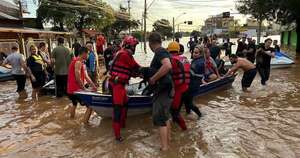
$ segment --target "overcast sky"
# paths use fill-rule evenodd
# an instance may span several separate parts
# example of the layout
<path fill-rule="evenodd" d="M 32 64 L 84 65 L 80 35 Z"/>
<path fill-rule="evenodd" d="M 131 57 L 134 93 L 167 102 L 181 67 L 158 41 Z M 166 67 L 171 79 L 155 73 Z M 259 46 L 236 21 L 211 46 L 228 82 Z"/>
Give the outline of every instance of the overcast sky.
<path fill-rule="evenodd" d="M 169 20 L 171 22 L 173 17 L 177 17 L 178 15 L 182 15 L 177 19 L 175 23 L 181 23 L 185 21 L 193 21 L 193 25 L 188 26 L 188 25 L 180 24 L 180 29 L 184 31 L 187 30 L 200 29 L 200 25 L 204 25 L 204 20 L 210 16 L 213 15 L 219 14 L 223 12 L 229 11 L 232 13 L 238 13 L 235 8 L 235 0 L 147 0 L 148 7 L 152 3 L 151 7 L 150 7 L 148 12 L 147 27 L 148 29 L 152 29 L 152 25 L 155 20 L 164 18 Z M 141 20 L 144 6 L 144 0 L 131 0 L 132 16 L 134 19 Z M 127 7 L 128 0 L 102 0 L 111 5 L 117 10 L 120 4 Z M 28 5 L 28 9 L 31 14 L 26 17 L 35 17 L 36 6 L 33 2 L 33 0 L 26 0 Z M 233 14 L 236 19 L 240 19 L 242 24 L 246 18 L 244 16 L 237 14 Z M 11 2 L 14 0 L 5 0 Z M 187 13 L 183 15 L 182 13 Z"/>
<path fill-rule="evenodd" d="M 235 8 L 235 0 L 147 0 L 148 5 L 154 2 L 149 9 L 148 16 L 148 28 L 152 29 L 151 26 L 155 20 L 163 18 L 168 19 L 171 23 L 172 17 L 176 17 L 182 13 L 186 13 L 178 18 L 175 23 L 181 23 L 187 20 L 189 21 L 193 21 L 193 26 L 184 25 L 180 25 L 180 28 L 185 30 L 198 29 L 204 24 L 204 20 L 210 16 L 213 15 L 219 14 L 223 12 L 229 11 L 232 13 L 238 13 Z M 132 16 L 136 19 L 141 19 L 144 6 L 144 0 L 131 0 Z M 120 4 L 127 7 L 128 0 L 103 0 L 111 4 L 116 10 Z M 237 19 L 241 19 L 241 23 L 243 24 L 244 16 L 237 14 L 233 14 Z"/>

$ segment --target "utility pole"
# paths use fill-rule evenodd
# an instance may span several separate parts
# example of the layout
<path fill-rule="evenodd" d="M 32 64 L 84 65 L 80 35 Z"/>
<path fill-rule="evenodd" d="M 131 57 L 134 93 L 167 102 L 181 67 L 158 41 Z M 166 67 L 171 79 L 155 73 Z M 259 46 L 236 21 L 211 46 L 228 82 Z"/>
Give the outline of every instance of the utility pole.
<path fill-rule="evenodd" d="M 23 18 L 23 8 L 21 0 L 18 0 L 19 8 L 19 17 L 22 18 Z"/>
<path fill-rule="evenodd" d="M 173 31 L 173 42 L 175 38 L 175 20 L 174 16 L 172 20 L 173 22 L 173 26 L 172 29 L 173 27 L 172 33 Z"/>
<path fill-rule="evenodd" d="M 129 35 L 131 35 L 131 20 L 130 22 L 131 16 L 131 11 L 130 13 L 131 9 L 131 0 L 128 0 L 128 7 L 129 19 L 130 23 L 129 24 Z"/>
<path fill-rule="evenodd" d="M 146 49 L 147 45 L 146 47 L 146 42 L 147 40 L 146 41 L 147 30 L 146 29 L 147 25 L 146 21 L 147 15 L 147 2 L 148 1 L 144 0 L 144 52 L 147 53 Z"/>

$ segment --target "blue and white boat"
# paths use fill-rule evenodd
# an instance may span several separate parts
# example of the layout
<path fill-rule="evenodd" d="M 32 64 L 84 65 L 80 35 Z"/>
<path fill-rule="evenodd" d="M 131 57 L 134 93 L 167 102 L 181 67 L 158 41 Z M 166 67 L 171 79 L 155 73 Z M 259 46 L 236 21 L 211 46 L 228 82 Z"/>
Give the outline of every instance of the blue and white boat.
<path fill-rule="evenodd" d="M 285 53 L 283 52 L 275 52 L 275 58 L 272 58 L 271 61 L 271 67 L 272 69 L 283 68 L 288 68 L 294 65 L 295 63 L 293 59 Z M 228 68 L 229 68 L 233 65 L 229 62 L 231 61 L 227 61 L 226 63 L 225 61 L 225 67 Z"/>
<path fill-rule="evenodd" d="M 286 54 L 282 52 L 276 52 L 275 55 L 275 59 L 274 57 L 271 61 L 271 68 L 285 68 L 290 67 L 294 64 L 295 64 L 294 60 Z"/>
<path fill-rule="evenodd" d="M 0 82 L 8 81 L 9 80 L 13 80 L 14 78 L 12 74 L 11 73 L 11 69 L 10 69 L 0 66 Z"/>
<path fill-rule="evenodd" d="M 113 108 L 112 107 L 112 96 L 108 94 L 99 93 L 97 92 L 83 91 L 79 91 L 75 93 L 82 101 L 84 103 L 90 107 L 98 114 L 103 117 L 111 117 L 112 115 Z M 129 91 L 133 91 L 134 95 L 130 95 L 128 96 L 129 100 L 128 105 L 128 114 L 129 116 L 142 114 L 146 113 L 151 112 L 152 108 L 152 98 L 151 96 L 141 95 L 143 89 L 139 90 L 138 89 L 138 84 L 133 84 L 128 86 Z M 235 79 L 235 76 L 229 76 L 231 77 L 226 77 L 212 82 L 204 85 L 199 85 L 199 89 L 192 94 L 194 96 L 199 96 L 204 95 L 210 92 L 217 90 L 221 88 L 227 87 L 231 85 Z"/>

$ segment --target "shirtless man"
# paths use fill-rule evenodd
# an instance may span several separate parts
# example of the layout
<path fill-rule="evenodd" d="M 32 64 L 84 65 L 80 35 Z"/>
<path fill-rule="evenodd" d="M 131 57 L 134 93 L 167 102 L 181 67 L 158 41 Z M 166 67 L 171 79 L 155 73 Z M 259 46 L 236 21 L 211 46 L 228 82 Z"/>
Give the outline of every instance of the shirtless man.
<path fill-rule="evenodd" d="M 242 81 L 242 87 L 243 91 L 247 91 L 247 87 L 248 88 L 251 86 L 252 82 L 253 81 L 255 77 L 257 72 L 256 67 L 255 65 L 248 60 L 244 58 L 237 57 L 235 54 L 231 54 L 230 56 L 230 60 L 233 65 L 234 63 L 234 66 L 229 70 L 225 76 L 233 75 L 238 69 L 242 69 L 244 72 L 244 74 L 241 83 Z"/>

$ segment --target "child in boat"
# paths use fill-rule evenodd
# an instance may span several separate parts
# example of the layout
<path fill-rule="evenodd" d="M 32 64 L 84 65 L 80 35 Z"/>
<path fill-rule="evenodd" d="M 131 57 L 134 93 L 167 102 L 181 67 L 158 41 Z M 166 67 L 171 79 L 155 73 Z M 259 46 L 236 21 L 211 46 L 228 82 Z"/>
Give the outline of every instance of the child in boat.
<path fill-rule="evenodd" d="M 255 77 L 257 72 L 256 67 L 255 65 L 248 60 L 247 59 L 238 57 L 234 54 L 230 55 L 230 60 L 233 65 L 234 63 L 234 66 L 229 70 L 225 76 L 233 75 L 234 73 L 240 69 L 241 69 L 245 72 L 244 73 L 241 83 L 242 83 L 242 87 L 243 91 L 247 91 L 247 87 L 248 88 L 251 86 L 252 82 L 253 81 Z"/>

